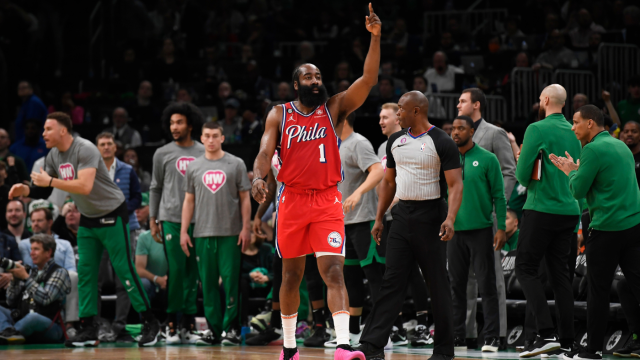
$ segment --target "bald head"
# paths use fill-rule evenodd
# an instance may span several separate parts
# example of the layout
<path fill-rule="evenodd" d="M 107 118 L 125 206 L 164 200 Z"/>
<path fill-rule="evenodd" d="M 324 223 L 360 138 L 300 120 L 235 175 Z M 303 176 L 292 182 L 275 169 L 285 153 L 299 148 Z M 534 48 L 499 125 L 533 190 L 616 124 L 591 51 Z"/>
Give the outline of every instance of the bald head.
<path fill-rule="evenodd" d="M 542 92 L 541 96 L 548 97 L 549 104 L 552 104 L 558 106 L 564 106 L 567 97 L 566 90 L 561 85 L 557 84 L 553 84 L 546 87 Z"/>
<path fill-rule="evenodd" d="M 579 110 L 582 106 L 589 104 L 589 100 L 587 96 L 586 95 L 581 93 L 577 93 L 573 98 L 573 110 L 575 111 Z"/>

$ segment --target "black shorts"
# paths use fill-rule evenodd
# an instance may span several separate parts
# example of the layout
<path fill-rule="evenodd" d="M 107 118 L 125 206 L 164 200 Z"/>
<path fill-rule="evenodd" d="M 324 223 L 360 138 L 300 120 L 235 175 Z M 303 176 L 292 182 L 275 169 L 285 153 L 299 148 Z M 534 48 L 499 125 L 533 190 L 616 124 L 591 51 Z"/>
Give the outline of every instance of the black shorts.
<path fill-rule="evenodd" d="M 386 237 L 382 238 L 380 247 L 377 245 L 371 234 L 371 229 L 374 225 L 374 221 L 369 221 L 360 223 L 345 225 L 345 236 L 346 240 L 345 247 L 345 265 L 359 265 L 362 267 L 372 264 L 374 260 L 381 264 L 385 264 L 386 244 Z"/>

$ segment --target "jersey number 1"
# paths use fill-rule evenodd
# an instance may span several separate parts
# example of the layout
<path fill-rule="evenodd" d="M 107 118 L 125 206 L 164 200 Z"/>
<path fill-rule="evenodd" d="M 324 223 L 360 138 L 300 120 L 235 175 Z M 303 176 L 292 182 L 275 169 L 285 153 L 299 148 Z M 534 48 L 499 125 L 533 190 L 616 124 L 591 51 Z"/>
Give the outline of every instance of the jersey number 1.
<path fill-rule="evenodd" d="M 320 146 L 319 144 L 320 156 L 320 162 L 322 163 L 326 163 L 325 152 L 325 146 L 326 145 L 322 144 Z"/>

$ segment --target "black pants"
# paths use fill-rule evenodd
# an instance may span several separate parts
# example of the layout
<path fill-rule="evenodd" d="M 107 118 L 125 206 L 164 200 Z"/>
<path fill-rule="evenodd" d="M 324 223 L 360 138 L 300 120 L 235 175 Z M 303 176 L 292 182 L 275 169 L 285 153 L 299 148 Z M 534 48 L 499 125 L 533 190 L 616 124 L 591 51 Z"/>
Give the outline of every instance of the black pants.
<path fill-rule="evenodd" d="M 625 277 L 617 282 L 617 291 L 624 314 L 629 328 L 632 333 L 640 336 L 640 302 L 633 293 L 630 286 Z"/>
<path fill-rule="evenodd" d="M 586 245 L 587 275 L 588 285 L 587 312 L 587 327 L 588 338 L 587 350 L 592 353 L 603 350 L 603 343 L 609 315 L 609 294 L 616 270 L 619 265 L 635 298 L 640 299 L 640 245 L 640 224 L 629 229 L 620 231 L 601 231 L 590 229 Z"/>
<path fill-rule="evenodd" d="M 472 263 L 482 299 L 485 337 L 499 337 L 499 306 L 497 294 L 495 266 L 495 258 L 493 244 L 493 227 L 483 229 L 455 232 L 453 239 L 447 243 L 448 268 L 452 291 L 454 335 L 462 339 L 466 338 L 467 294 L 467 287 L 469 268 Z"/>
<path fill-rule="evenodd" d="M 247 278 L 241 276 L 240 281 L 240 293 L 242 302 L 241 303 L 241 308 L 240 317 L 242 326 L 246 325 L 248 321 L 249 311 L 249 299 L 253 297 L 254 298 L 266 298 L 271 290 L 271 284 L 269 284 L 265 287 L 257 287 L 255 288 L 251 286 L 251 280 Z M 259 307 L 262 308 L 262 305 Z"/>
<path fill-rule="evenodd" d="M 534 317 L 538 334 L 543 337 L 550 336 L 554 331 L 554 327 L 544 290 L 544 286 L 539 277 L 541 260 L 545 258 L 546 262 L 547 274 L 554 274 L 547 278 L 553 290 L 557 309 L 559 314 L 558 327 L 560 339 L 574 339 L 573 308 L 573 296 L 569 273 L 568 260 L 574 230 L 579 220 L 579 216 L 561 215 L 544 213 L 525 209 L 523 213 L 515 266 L 516 276 L 521 285 L 531 311 Z"/>
<path fill-rule="evenodd" d="M 375 302 L 378 298 L 381 284 L 385 269 L 385 265 L 377 261 L 379 258 L 381 262 L 386 248 L 385 242 L 377 246 L 371 234 L 371 223 L 368 221 L 354 224 L 345 225 L 345 260 L 344 273 L 345 283 L 348 293 L 350 307 L 358 308 L 363 307 L 365 296 L 363 281 L 366 277 L 368 283 L 372 301 Z"/>
<path fill-rule="evenodd" d="M 427 201 L 401 201 L 392 210 L 394 220 L 389 235 L 386 256 L 386 270 L 380 292 L 380 296 L 369 315 L 360 341 L 368 343 L 377 348 L 383 348 L 387 343 L 390 331 L 396 318 L 402 307 L 406 288 L 413 265 L 413 261 L 417 261 L 425 277 L 432 299 L 433 314 L 436 330 L 434 338 L 434 353 L 453 357 L 453 332 L 450 285 L 446 268 L 446 243 L 440 240 L 440 227 L 447 214 L 447 205 L 443 199 Z"/>

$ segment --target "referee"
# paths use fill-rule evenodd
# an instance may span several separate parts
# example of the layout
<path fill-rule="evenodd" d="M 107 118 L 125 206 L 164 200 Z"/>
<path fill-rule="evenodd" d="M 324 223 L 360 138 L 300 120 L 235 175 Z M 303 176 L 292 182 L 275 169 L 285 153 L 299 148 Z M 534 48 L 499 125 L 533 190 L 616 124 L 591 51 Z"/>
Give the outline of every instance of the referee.
<path fill-rule="evenodd" d="M 432 360 L 450 360 L 454 358 L 451 300 L 451 290 L 446 267 L 446 242 L 454 236 L 454 223 L 461 203 L 463 186 L 458 149 L 452 139 L 443 131 L 430 124 L 427 117 L 429 105 L 427 98 L 421 92 L 413 91 L 403 95 L 398 102 L 400 124 L 404 129 L 390 136 L 387 145 L 387 169 L 383 180 L 380 185 L 380 195 L 375 224 L 371 232 L 378 244 L 383 230 L 383 218 L 395 195 L 401 200 L 392 210 L 394 221 L 388 235 L 386 259 L 386 270 L 378 298 L 368 318 L 360 340 L 360 349 L 369 359 L 384 359 L 384 348 L 394 321 L 401 309 L 407 284 L 413 263 L 411 259 L 417 261 L 427 281 L 432 299 L 433 315 L 436 328 Z M 447 210 L 447 188 L 449 193 L 449 206 Z"/>
<path fill-rule="evenodd" d="M 640 297 L 640 236 L 640 192 L 635 174 L 635 162 L 632 153 L 624 143 L 612 137 L 604 128 L 604 120 L 602 112 L 594 105 L 584 105 L 573 116 L 573 130 L 583 146 L 578 163 L 574 164 L 571 156 L 561 157 L 551 154 L 550 159 L 558 168 L 568 176 L 571 194 L 577 199 L 586 198 L 591 218 L 586 246 L 588 294 L 587 303 L 587 348 L 566 353 L 563 357 L 579 360 L 602 359 L 603 343 L 609 315 L 609 293 L 617 266 L 620 266 L 636 299 Z"/>

